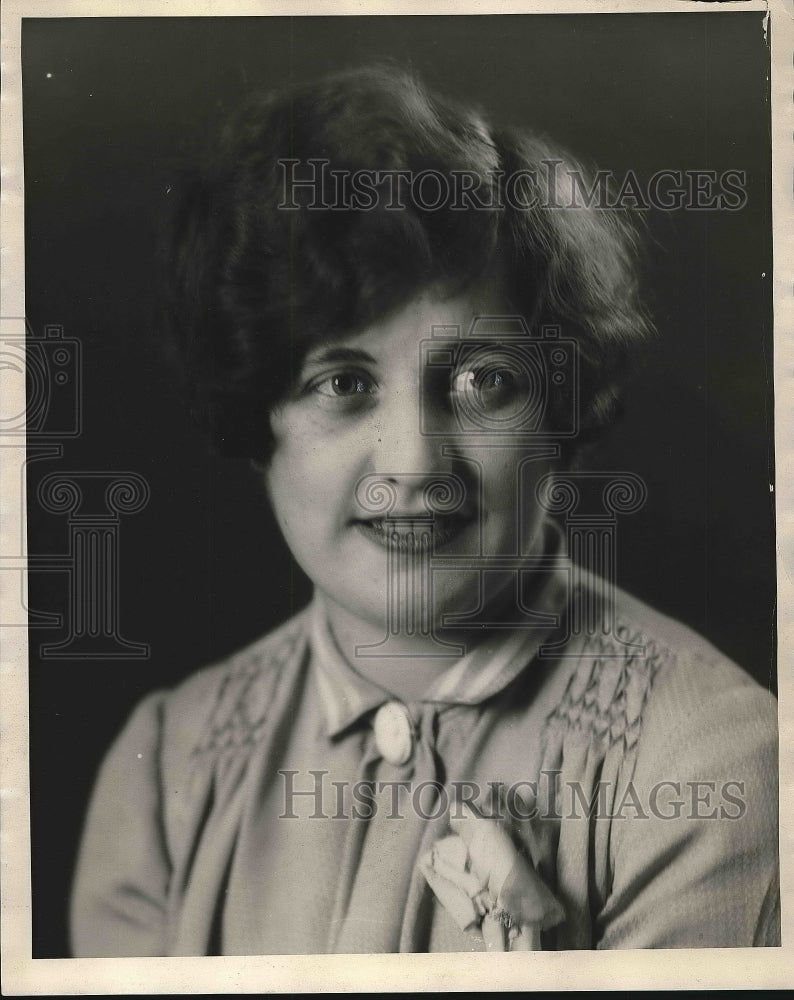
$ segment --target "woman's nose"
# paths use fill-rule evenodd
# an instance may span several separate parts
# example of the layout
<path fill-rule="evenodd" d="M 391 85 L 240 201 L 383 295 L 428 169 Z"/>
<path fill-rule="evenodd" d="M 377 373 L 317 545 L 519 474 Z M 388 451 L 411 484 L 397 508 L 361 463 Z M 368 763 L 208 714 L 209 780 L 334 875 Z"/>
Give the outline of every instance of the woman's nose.
<path fill-rule="evenodd" d="M 443 439 L 436 433 L 430 433 L 423 418 L 423 409 L 420 391 L 398 394 L 378 413 L 373 461 L 374 471 L 388 479 L 399 481 L 401 477 L 414 483 L 450 471 L 451 461 L 442 454 Z"/>

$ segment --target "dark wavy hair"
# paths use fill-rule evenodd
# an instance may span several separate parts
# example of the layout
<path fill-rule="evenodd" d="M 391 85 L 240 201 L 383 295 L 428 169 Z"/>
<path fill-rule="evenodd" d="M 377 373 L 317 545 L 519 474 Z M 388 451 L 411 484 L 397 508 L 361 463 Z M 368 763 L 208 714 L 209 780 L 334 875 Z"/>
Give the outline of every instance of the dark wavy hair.
<path fill-rule="evenodd" d="M 390 66 L 349 71 L 279 92 L 252 97 L 225 129 L 206 162 L 177 182 L 167 251 L 169 324 L 179 351 L 192 411 L 223 453 L 266 461 L 272 448 L 269 414 L 289 388 L 308 349 L 319 341 L 365 328 L 433 285 L 454 295 L 498 270 L 514 309 L 524 316 L 533 334 L 552 323 L 577 341 L 580 362 L 578 446 L 598 438 L 616 417 L 622 384 L 652 329 L 637 292 L 635 231 L 624 213 L 596 205 L 565 207 L 548 165 L 557 161 L 557 177 L 585 169 L 555 144 L 524 130 L 492 128 L 481 113 L 427 90 L 413 75 Z M 310 160 L 326 160 L 328 171 L 435 171 L 451 179 L 456 171 L 478 179 L 467 208 L 448 200 L 436 208 L 409 198 L 402 209 L 388 208 L 389 193 L 376 176 L 374 204 L 364 209 L 308 208 L 314 195 L 299 184 L 285 194 L 285 178 L 303 176 Z M 556 414 L 570 414 L 572 400 L 555 391 L 547 403 L 553 428 Z M 502 186 L 511 175 L 523 178 L 522 202 L 504 196 Z M 302 165 L 287 170 L 285 159 Z"/>

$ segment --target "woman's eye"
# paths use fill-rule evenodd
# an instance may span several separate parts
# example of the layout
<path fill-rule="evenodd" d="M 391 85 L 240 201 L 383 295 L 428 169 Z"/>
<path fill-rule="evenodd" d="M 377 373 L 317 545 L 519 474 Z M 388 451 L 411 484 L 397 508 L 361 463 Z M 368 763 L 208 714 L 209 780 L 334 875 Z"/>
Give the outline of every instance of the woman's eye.
<path fill-rule="evenodd" d="M 373 393 L 375 386 L 374 380 L 362 374 L 353 372 L 338 372 L 318 380 L 314 384 L 312 388 L 322 395 L 334 398 L 355 398 L 356 396 L 369 395 Z"/>
<path fill-rule="evenodd" d="M 522 374 L 503 368 L 486 368 L 477 370 L 468 370 L 457 373 L 453 378 L 452 389 L 453 393 L 466 394 L 475 393 L 479 395 L 489 394 L 500 395 L 521 390 Z"/>

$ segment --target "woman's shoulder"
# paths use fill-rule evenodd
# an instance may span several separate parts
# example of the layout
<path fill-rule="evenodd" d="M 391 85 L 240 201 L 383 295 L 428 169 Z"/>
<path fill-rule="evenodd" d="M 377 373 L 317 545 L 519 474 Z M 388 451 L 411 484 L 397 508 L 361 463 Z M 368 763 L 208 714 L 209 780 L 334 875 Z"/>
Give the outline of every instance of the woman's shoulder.
<path fill-rule="evenodd" d="M 774 696 L 754 679 L 748 668 L 757 674 L 758 664 L 739 665 L 704 636 L 682 622 L 655 609 L 636 597 L 616 588 L 615 607 L 616 634 L 623 641 L 634 644 L 635 655 L 628 655 L 628 662 L 633 665 L 644 664 L 654 687 L 663 690 L 677 691 L 688 705 L 731 692 L 739 692 L 750 698 L 761 697 L 771 704 L 775 703 Z"/>
<path fill-rule="evenodd" d="M 221 691 L 230 691 L 234 688 L 246 688 L 258 682 L 266 682 L 277 674 L 295 655 L 303 646 L 306 636 L 306 625 L 309 609 L 306 607 L 285 622 L 219 661 L 204 667 L 189 676 L 169 693 L 169 699 L 174 709 L 216 698 Z"/>
<path fill-rule="evenodd" d="M 746 753 L 754 754 L 764 747 L 773 752 L 777 744 L 777 702 L 771 690 L 763 686 L 745 669 L 691 627 L 657 610 L 630 594 L 618 589 L 615 598 L 615 635 L 605 643 L 616 653 L 623 642 L 628 644 L 623 665 L 624 690 L 631 689 L 633 679 L 640 698 L 633 711 L 641 717 L 641 727 L 646 760 L 651 746 L 657 765 L 663 756 L 673 757 L 680 762 L 690 754 L 701 755 L 704 742 L 710 744 L 710 758 L 720 753 L 734 757 L 742 747 Z M 747 664 L 757 673 L 759 665 Z"/>
<path fill-rule="evenodd" d="M 174 687 L 152 692 L 136 708 L 127 727 L 144 724 L 149 719 L 149 727 L 157 729 L 160 746 L 167 762 L 210 751 L 250 744 L 255 741 L 265 726 L 278 686 L 303 663 L 306 644 L 308 608 L 304 608 L 284 623 L 228 656 L 196 671 Z"/>
<path fill-rule="evenodd" d="M 613 629 L 584 642 L 590 653 L 573 670 L 579 681 L 565 695 L 577 699 L 578 724 L 559 717 L 559 769 L 569 780 L 565 823 L 582 819 L 583 811 L 573 792 L 581 786 L 609 824 L 594 827 L 595 859 L 594 875 L 599 908 L 596 933 L 600 948 L 722 946 L 777 943 L 778 747 L 776 701 L 771 692 L 696 631 L 618 589 L 615 595 Z M 576 872 L 577 821 L 561 841 L 562 869 Z"/>
<path fill-rule="evenodd" d="M 740 724 L 771 747 L 777 741 L 777 705 L 774 695 L 700 633 L 619 588 L 611 588 L 611 612 L 605 617 L 607 628 L 592 628 L 577 637 L 570 637 L 564 650 L 570 664 L 565 688 L 548 721 L 553 730 L 576 740 L 608 745 L 620 740 L 628 749 L 638 743 L 655 755 L 663 749 L 682 757 L 696 746 L 707 729 L 718 745 L 730 739 L 730 733 Z M 598 581 L 588 580 L 576 598 L 583 604 L 572 620 L 585 621 L 583 608 L 592 604 L 596 590 L 602 595 L 607 592 Z"/>

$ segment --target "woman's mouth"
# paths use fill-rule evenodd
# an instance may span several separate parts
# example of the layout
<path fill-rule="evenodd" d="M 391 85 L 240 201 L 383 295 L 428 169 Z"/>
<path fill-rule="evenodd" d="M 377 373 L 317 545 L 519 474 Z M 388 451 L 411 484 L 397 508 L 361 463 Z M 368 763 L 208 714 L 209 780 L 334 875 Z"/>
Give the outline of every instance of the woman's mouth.
<path fill-rule="evenodd" d="M 433 554 L 456 538 L 471 524 L 471 518 L 455 514 L 424 519 L 398 518 L 377 518 L 353 521 L 354 526 L 367 538 L 383 548 L 404 551 L 427 551 Z"/>

